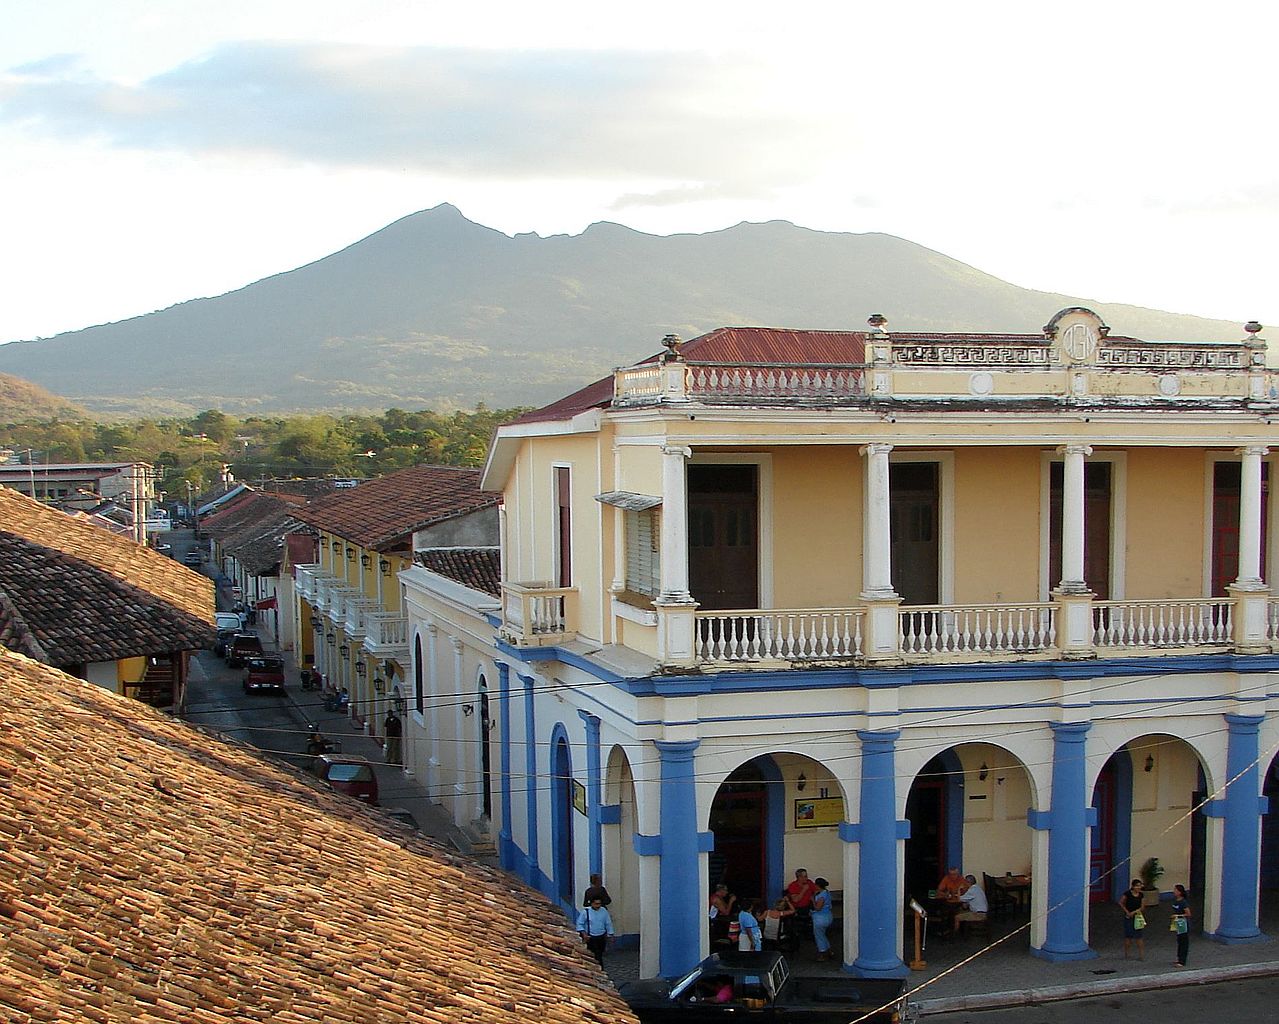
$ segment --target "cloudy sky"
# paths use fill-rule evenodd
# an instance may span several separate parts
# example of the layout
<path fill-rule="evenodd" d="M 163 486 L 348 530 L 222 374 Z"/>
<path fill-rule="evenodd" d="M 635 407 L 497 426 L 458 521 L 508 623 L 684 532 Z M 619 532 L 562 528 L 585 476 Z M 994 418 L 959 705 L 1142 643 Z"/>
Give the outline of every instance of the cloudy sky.
<path fill-rule="evenodd" d="M 449 201 L 473 220 L 507 232 L 574 233 L 601 219 L 660 234 L 718 229 L 745 220 L 783 219 L 824 231 L 884 231 L 917 241 L 1020 285 L 1235 320 L 1279 324 L 1279 155 L 1276 5 L 1228 0 L 1205 4 L 1081 0 L 1068 6 L 1012 3 L 667 3 L 445 3 L 405 0 L 2 0 L 0 17 L 0 342 L 50 335 L 222 292 L 324 256 L 409 213 Z"/>

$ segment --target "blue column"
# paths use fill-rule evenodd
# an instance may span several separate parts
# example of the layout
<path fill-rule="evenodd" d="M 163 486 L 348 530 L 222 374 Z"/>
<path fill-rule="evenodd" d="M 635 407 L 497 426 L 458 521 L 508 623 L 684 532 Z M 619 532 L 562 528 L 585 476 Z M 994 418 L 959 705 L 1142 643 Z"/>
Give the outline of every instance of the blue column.
<path fill-rule="evenodd" d="M 680 976 L 699 962 L 702 930 L 706 916 L 700 897 L 699 853 L 703 843 L 697 829 L 694 758 L 698 740 L 680 742 L 655 741 L 661 761 L 659 900 L 661 926 L 659 960 L 659 973 L 664 977 Z"/>
<path fill-rule="evenodd" d="M 527 840 L 525 880 L 535 888 L 540 888 L 538 864 L 538 816 L 536 748 L 536 730 L 534 700 L 534 677 L 520 676 L 523 685 L 526 720 L 525 736 L 526 756 L 525 783 L 527 815 Z"/>
<path fill-rule="evenodd" d="M 1046 938 L 1042 948 L 1032 948 L 1032 954 L 1051 961 L 1081 960 L 1098 956 L 1087 944 L 1085 933 L 1086 895 L 1089 890 L 1087 828 L 1096 824 L 1096 810 L 1090 806 L 1086 789 L 1086 736 L 1092 723 L 1050 723 L 1054 737 L 1051 803 L 1049 812 L 1029 810 L 1028 822 L 1032 828 L 1048 831 L 1048 870 Z"/>
<path fill-rule="evenodd" d="M 513 871 L 515 860 L 511 827 L 512 808 L 511 803 L 511 713 L 510 686 L 510 666 L 504 663 L 499 663 L 500 747 L 500 811 L 502 820 L 499 835 L 498 849 L 500 866 L 505 870 Z"/>
<path fill-rule="evenodd" d="M 841 838 L 859 843 L 858 894 L 858 955 L 852 966 L 853 972 L 864 977 L 905 977 L 909 972 L 900 955 L 897 940 L 897 926 L 904 916 L 898 897 L 897 842 L 909 825 L 896 819 L 895 743 L 901 732 L 893 731 L 857 731 L 862 747 L 860 801 L 860 821 L 857 826 L 841 828 Z"/>
<path fill-rule="evenodd" d="M 1259 727 L 1264 717 L 1226 714 L 1228 732 L 1226 789 L 1224 797 L 1213 802 L 1213 815 L 1223 817 L 1221 872 L 1221 910 L 1219 927 L 1211 938 L 1230 944 L 1259 941 L 1265 938 L 1258 926 L 1260 831 L 1260 815 L 1265 812 L 1264 798 L 1259 796 Z"/>
<path fill-rule="evenodd" d="M 589 825 L 589 873 L 602 873 L 602 832 L 601 809 L 602 800 L 601 783 L 601 738 L 599 717 L 579 709 L 578 713 L 585 726 L 586 740 L 588 821 Z"/>

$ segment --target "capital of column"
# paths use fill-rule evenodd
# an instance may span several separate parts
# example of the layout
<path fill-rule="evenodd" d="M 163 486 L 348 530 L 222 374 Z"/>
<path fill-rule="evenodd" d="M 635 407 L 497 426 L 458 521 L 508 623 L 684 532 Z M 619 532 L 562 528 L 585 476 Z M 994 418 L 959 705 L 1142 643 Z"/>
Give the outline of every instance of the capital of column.
<path fill-rule="evenodd" d="M 456 655 L 457 654 L 461 654 L 464 646 L 463 641 L 459 637 L 449 634 L 448 639 Z"/>
<path fill-rule="evenodd" d="M 1228 713 L 1223 716 L 1227 722 L 1229 734 L 1242 736 L 1255 735 L 1259 732 L 1259 728 L 1264 719 L 1263 715 L 1245 715 Z"/>
<path fill-rule="evenodd" d="M 884 751 L 893 749 L 897 740 L 901 734 L 901 729 L 876 731 L 872 730 L 858 730 L 856 734 L 863 747 L 867 747 L 873 750 Z"/>
<path fill-rule="evenodd" d="M 432 637 L 436 637 L 439 632 L 439 627 L 433 623 L 427 623 L 424 630 Z"/>
<path fill-rule="evenodd" d="M 1062 446 L 1057 449 L 1057 452 L 1064 455 L 1088 457 L 1093 454 L 1093 450 L 1092 446 L 1084 444 L 1072 444 Z"/>
<path fill-rule="evenodd" d="M 578 714 L 589 732 L 598 733 L 600 726 L 600 718 L 585 710 L 579 709 Z"/>
<path fill-rule="evenodd" d="M 654 745 L 659 752 L 663 763 L 676 763 L 692 761 L 696 748 L 700 745 L 700 740 L 676 741 L 655 740 Z"/>
<path fill-rule="evenodd" d="M 1264 457 L 1270 453 L 1270 448 L 1263 445 L 1256 445 L 1252 446 L 1245 446 L 1235 450 L 1241 456 Z"/>
<path fill-rule="evenodd" d="M 894 444 L 883 442 L 875 442 L 859 448 L 859 453 L 865 456 L 888 455 L 894 448 Z"/>
<path fill-rule="evenodd" d="M 1085 743 L 1087 733 L 1092 727 L 1092 722 L 1049 722 L 1055 741 L 1062 744 L 1071 743 Z"/>
<path fill-rule="evenodd" d="M 670 457 L 681 457 L 686 459 L 692 457 L 692 450 L 690 446 L 672 445 L 662 445 L 660 449 L 662 455 Z"/>

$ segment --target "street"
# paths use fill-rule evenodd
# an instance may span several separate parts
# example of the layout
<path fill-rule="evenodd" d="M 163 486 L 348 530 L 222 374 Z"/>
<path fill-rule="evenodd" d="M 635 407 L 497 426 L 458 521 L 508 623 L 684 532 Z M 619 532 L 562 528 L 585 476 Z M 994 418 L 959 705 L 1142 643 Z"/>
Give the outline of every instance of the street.
<path fill-rule="evenodd" d="M 966 1011 L 926 1016 L 920 1019 L 925 1024 L 1092 1024 L 1100 1020 L 1123 1022 L 1157 1020 L 1161 1024 L 1187 1024 L 1248 1022 L 1255 1024 L 1279 1020 L 1279 976 L 1259 979 L 1144 991 L 1128 994 L 987 1011 Z"/>

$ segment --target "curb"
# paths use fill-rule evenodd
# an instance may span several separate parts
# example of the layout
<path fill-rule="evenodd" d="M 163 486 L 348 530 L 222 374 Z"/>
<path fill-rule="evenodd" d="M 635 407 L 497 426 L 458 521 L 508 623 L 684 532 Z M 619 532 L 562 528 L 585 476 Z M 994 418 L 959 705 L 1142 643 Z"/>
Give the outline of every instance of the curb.
<path fill-rule="evenodd" d="M 960 1011 L 1002 1009 L 1036 1004 L 1149 990 L 1165 989 L 1279 975 L 1279 960 L 1232 967 L 1205 969 L 1172 973 L 1030 989 L 920 1000 L 912 1004 L 915 1014 L 921 1016 Z"/>

